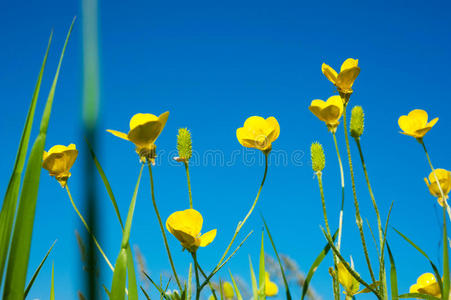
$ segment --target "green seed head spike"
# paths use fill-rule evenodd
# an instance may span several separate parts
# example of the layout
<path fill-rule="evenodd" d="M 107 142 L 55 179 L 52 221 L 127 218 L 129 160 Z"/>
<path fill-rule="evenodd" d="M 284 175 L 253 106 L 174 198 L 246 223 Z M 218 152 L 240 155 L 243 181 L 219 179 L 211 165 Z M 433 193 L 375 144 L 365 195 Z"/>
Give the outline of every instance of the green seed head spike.
<path fill-rule="evenodd" d="M 190 131 L 186 128 L 181 128 L 178 130 L 177 143 L 177 148 L 179 157 L 178 158 L 179 160 L 187 162 L 192 156 L 192 144 L 191 135 Z"/>
<path fill-rule="evenodd" d="M 351 136 L 355 138 L 359 138 L 363 133 L 364 129 L 364 114 L 363 110 L 361 106 L 355 106 L 352 110 L 351 114 L 350 127 L 350 132 Z"/>
<path fill-rule="evenodd" d="M 317 142 L 313 142 L 311 146 L 311 155 L 312 165 L 313 171 L 318 172 L 322 172 L 325 166 L 325 157 L 322 145 Z"/>

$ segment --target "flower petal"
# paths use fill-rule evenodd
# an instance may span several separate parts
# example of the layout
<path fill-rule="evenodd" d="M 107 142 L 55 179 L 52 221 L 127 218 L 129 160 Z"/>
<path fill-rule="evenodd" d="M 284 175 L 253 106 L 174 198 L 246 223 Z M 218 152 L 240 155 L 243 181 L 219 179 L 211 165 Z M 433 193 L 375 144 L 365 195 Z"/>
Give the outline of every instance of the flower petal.
<path fill-rule="evenodd" d="M 114 130 L 108 130 L 110 129 L 106 130 L 108 132 L 116 136 L 125 140 L 129 141 L 127 134 L 125 134 L 125 133 Z"/>
<path fill-rule="evenodd" d="M 158 117 L 152 114 L 148 114 L 138 113 L 139 114 L 135 114 L 131 119 L 129 125 L 131 130 L 137 127 L 146 123 L 154 121 L 158 121 Z"/>
<path fill-rule="evenodd" d="M 341 68 L 340 72 L 344 72 L 343 71 L 351 68 L 359 66 L 358 65 L 358 59 L 349 58 L 345 60 L 341 66 Z"/>
<path fill-rule="evenodd" d="M 337 80 L 337 76 L 338 76 L 336 71 L 328 65 L 324 63 L 322 65 L 322 71 L 326 78 L 334 84 L 335 84 Z"/>
<path fill-rule="evenodd" d="M 427 124 L 428 119 L 428 115 L 426 111 L 420 109 L 416 109 L 409 112 L 408 117 L 419 127 L 417 128 L 425 127 Z"/>
<path fill-rule="evenodd" d="M 275 141 L 279 136 L 280 132 L 280 127 L 278 122 L 277 119 L 271 116 L 272 117 L 268 117 L 266 120 L 273 128 L 271 136 L 271 142 Z"/>
<path fill-rule="evenodd" d="M 346 90 L 347 90 L 351 89 L 355 80 L 359 74 L 360 72 L 360 68 L 356 66 L 342 71 L 339 73 L 337 78 L 336 85 L 339 89 Z"/>
<path fill-rule="evenodd" d="M 214 230 L 209 231 L 201 236 L 199 239 L 200 239 L 200 247 L 204 247 L 210 244 L 215 238 L 217 233 L 217 229 L 212 229 Z"/>

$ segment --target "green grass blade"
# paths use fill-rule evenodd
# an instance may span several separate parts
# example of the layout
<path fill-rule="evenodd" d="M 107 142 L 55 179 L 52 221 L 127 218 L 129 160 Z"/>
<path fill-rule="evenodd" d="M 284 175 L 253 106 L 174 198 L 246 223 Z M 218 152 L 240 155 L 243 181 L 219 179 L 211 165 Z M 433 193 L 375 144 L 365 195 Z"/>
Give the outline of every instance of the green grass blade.
<path fill-rule="evenodd" d="M 108 299 L 111 299 L 111 293 L 110 292 L 105 285 L 102 285 L 103 288 L 108 297 Z"/>
<path fill-rule="evenodd" d="M 190 263 L 188 275 L 187 288 L 187 300 L 190 300 L 192 296 L 192 266 L 193 268 L 192 263 Z"/>
<path fill-rule="evenodd" d="M 151 300 L 149 295 L 148 294 L 142 286 L 140 286 L 141 289 L 143 293 L 147 300 Z"/>
<path fill-rule="evenodd" d="M 219 279 L 219 283 L 220 295 L 220 300 L 224 300 L 224 297 L 223 284 L 221 279 Z"/>
<path fill-rule="evenodd" d="M 286 291 L 286 298 L 287 300 L 291 300 L 292 299 L 288 284 L 282 263 L 276 248 L 274 241 L 272 237 L 268 226 L 263 216 L 261 216 L 265 227 L 266 229 L 267 234 L 269 238 L 274 251 L 280 267 L 281 272 L 285 287 Z"/>
<path fill-rule="evenodd" d="M 392 228 L 411 245 L 421 254 L 428 260 L 433 270 L 438 283 L 439 283 L 440 290 L 443 296 L 443 284 L 441 278 L 441 276 L 437 267 L 436 266 L 425 252 L 412 241 L 410 239 L 395 228 Z"/>
<path fill-rule="evenodd" d="M 0 214 L 0 283 L 2 282 L 3 278 L 5 264 L 9 248 L 16 209 L 22 173 L 24 166 L 33 122 L 34 118 L 36 105 L 39 94 L 41 84 L 43 75 L 47 60 L 53 34 L 51 33 L 41 67 L 30 105 L 19 145 L 13 170 L 3 201 L 2 208 Z"/>
<path fill-rule="evenodd" d="M 146 272 L 143 272 L 145 276 L 160 293 L 160 296 L 164 297 L 166 300 L 170 300 L 170 298 L 165 294 L 165 290 L 163 290 L 161 286 L 157 285 Z M 169 282 L 168 283 L 169 285 Z"/>
<path fill-rule="evenodd" d="M 444 300 L 448 300 L 449 298 L 450 283 L 449 268 L 449 245 L 447 231 L 447 224 L 446 209 L 447 208 L 443 207 L 443 288 L 442 297 Z"/>
<path fill-rule="evenodd" d="M 138 300 L 138 293 L 137 282 L 134 263 L 133 254 L 130 246 L 129 244 L 126 250 L 127 252 L 127 265 L 128 285 L 128 299 L 131 300 Z"/>
<path fill-rule="evenodd" d="M 30 154 L 25 173 L 23 184 L 12 241 L 11 248 L 12 250 L 8 262 L 3 299 L 22 299 L 24 291 L 30 252 L 33 227 L 42 163 L 42 158 L 45 145 L 46 135 L 53 102 L 56 87 L 61 66 L 65 51 L 75 20 L 74 19 L 68 32 L 61 54 L 56 73 L 50 90 L 45 108 L 43 114 L 39 134 L 35 141 Z"/>
<path fill-rule="evenodd" d="M 398 298 L 398 292 L 397 277 L 397 273 L 393 255 L 389 246 L 388 241 L 387 244 L 387 249 L 389 256 L 391 266 L 390 275 L 391 290 L 392 300 L 397 300 Z"/>
<path fill-rule="evenodd" d="M 424 294 L 416 293 L 409 293 L 400 295 L 399 294 L 399 298 L 408 299 L 418 299 L 435 300 L 439 300 L 441 299 L 433 296 L 432 296 Z"/>
<path fill-rule="evenodd" d="M 251 257 L 249 255 L 249 263 L 250 267 L 251 279 L 252 287 L 253 299 L 257 299 L 258 295 L 258 287 L 256 278 L 254 270 L 252 263 Z"/>
<path fill-rule="evenodd" d="M 33 275 L 24 292 L 24 298 L 26 298 L 37 277 L 45 262 L 51 252 L 53 248 L 56 243 L 56 239 L 55 241 L 51 246 L 42 260 L 38 267 L 35 271 Z"/>
<path fill-rule="evenodd" d="M 54 282 L 54 263 L 52 263 L 52 268 L 51 283 L 50 300 L 55 300 Z"/>
<path fill-rule="evenodd" d="M 99 162 L 88 140 L 86 140 L 91 156 L 94 162 L 99 174 L 100 175 L 104 185 L 110 198 L 116 213 L 117 217 L 122 229 L 124 229 L 123 221 L 122 220 L 118 206 L 110 184 L 106 176 L 104 171 Z"/>
<path fill-rule="evenodd" d="M 235 280 L 230 270 L 229 271 L 232 283 L 235 293 L 237 300 L 243 300 L 242 296 L 237 285 Z"/>
<path fill-rule="evenodd" d="M 305 279 L 303 287 L 302 292 L 301 300 L 303 300 L 307 294 L 310 283 L 315 273 L 319 266 L 330 250 L 330 246 L 328 242 L 321 252 L 317 257 L 310 268 Z M 334 233 L 333 237 L 333 241 L 335 241 L 338 231 L 338 230 Z"/>
<path fill-rule="evenodd" d="M 127 257 L 127 253 L 125 248 L 121 248 L 121 249 L 116 261 L 114 270 L 111 290 L 110 299 L 113 300 L 124 300 L 125 298 L 126 279 Z"/>
<path fill-rule="evenodd" d="M 265 261 L 264 242 L 264 232 L 262 231 L 261 245 L 259 263 L 259 299 L 263 299 L 262 300 L 266 299 L 265 290 L 266 284 L 265 275 L 266 277 Z"/>

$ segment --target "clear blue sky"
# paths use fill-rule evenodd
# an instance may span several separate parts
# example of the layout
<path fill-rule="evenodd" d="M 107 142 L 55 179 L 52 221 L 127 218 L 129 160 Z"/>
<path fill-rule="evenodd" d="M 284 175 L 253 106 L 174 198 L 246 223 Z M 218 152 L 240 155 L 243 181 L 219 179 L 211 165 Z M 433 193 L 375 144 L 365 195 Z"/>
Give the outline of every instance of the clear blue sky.
<path fill-rule="evenodd" d="M 325 242 L 319 227 L 323 222 L 318 187 L 309 163 L 309 147 L 312 141 L 320 141 L 325 147 L 327 161 L 324 177 L 326 197 L 331 223 L 337 223 L 339 200 L 339 175 L 332 139 L 325 126 L 307 110 L 310 101 L 317 98 L 326 99 L 334 93 L 334 87 L 320 72 L 323 61 L 336 68 L 348 57 L 358 58 L 361 72 L 356 82 L 350 106 L 362 105 L 366 113 L 365 133 L 362 142 L 375 194 L 384 218 L 391 202 L 395 201 L 391 224 L 415 240 L 437 262 L 439 258 L 438 245 L 440 234 L 434 209 L 437 205 L 422 181 L 429 169 L 420 145 L 412 138 L 399 134 L 397 118 L 415 108 L 422 108 L 441 119 L 425 139 L 436 167 L 451 169 L 451 159 L 448 148 L 451 123 L 449 98 L 451 38 L 450 2 L 432 0 L 426 4 L 421 1 L 354 2 L 350 1 L 194 1 L 100 1 L 101 110 L 98 139 L 100 147 L 98 155 L 112 184 L 124 218 L 140 166 L 132 145 L 106 133 L 105 129 L 127 130 L 130 117 L 137 112 L 159 114 L 167 110 L 171 112 L 167 125 L 157 142 L 162 161 L 154 171 L 157 200 L 164 220 L 173 211 L 185 209 L 188 203 L 184 168 L 168 161 L 169 153 L 175 149 L 177 128 L 187 127 L 192 131 L 194 148 L 201 156 L 210 150 L 220 150 L 228 163 L 233 152 L 242 150 L 234 132 L 250 115 L 275 116 L 279 121 L 282 133 L 272 148 L 292 155 L 299 152 L 298 161 L 272 165 L 256 211 L 243 230 L 242 236 L 251 229 L 256 232 L 227 267 L 249 281 L 248 254 L 257 265 L 261 226 L 260 211 L 266 217 L 280 252 L 290 254 L 306 272 Z M 81 16 L 81 4 L 77 1 L 52 1 L 4 2 L 0 11 L 1 66 L 0 71 L 0 125 L 2 137 L 0 152 L 0 190 L 5 192 L 23 124 L 49 34 L 53 27 L 55 34 L 37 113 L 41 113 L 67 29 L 74 15 Z M 191 167 L 194 205 L 204 216 L 204 231 L 218 227 L 218 236 L 212 245 L 198 252 L 204 269 L 212 269 L 233 234 L 237 222 L 243 218 L 255 196 L 263 170 L 262 164 L 245 165 L 240 155 L 233 163 Z M 75 300 L 80 284 L 81 267 L 74 231 L 83 229 L 66 196 L 55 180 L 43 171 L 37 208 L 30 264 L 30 274 L 54 240 L 58 241 L 49 261 L 55 261 L 57 298 Z M 46 145 L 76 143 L 82 149 L 81 122 L 82 66 L 81 20 L 76 23 L 61 71 Z M 145 172 L 139 194 L 132 231 L 132 243 L 140 246 L 154 277 L 169 267 L 151 203 L 148 176 Z M 400 291 L 404 293 L 422 272 L 430 271 L 428 263 L 390 229 L 389 239 L 397 264 Z M 107 195 L 99 184 L 100 239 L 110 259 L 114 261 L 120 245 L 120 228 Z M 346 176 L 347 191 L 343 245 L 345 257 L 352 255 L 358 271 L 368 280 L 354 217 L 349 176 Z M 375 219 L 354 144 L 352 144 L 362 215 L 374 224 Z M 314 288 L 326 299 L 331 298 L 330 277 L 327 270 L 332 261 L 329 257 L 321 267 L 313 281 Z M 30 294 L 30 299 L 49 297 L 51 263 L 47 263 Z M 82 206 L 83 152 L 74 166 L 70 183 L 75 200 Z M 173 237 L 169 236 L 178 269 L 187 273 L 189 258 Z M 110 287 L 111 273 L 101 261 L 104 277 L 101 282 Z M 338 135 L 341 152 L 345 156 L 343 129 L 340 124 Z M 367 230 L 368 245 L 374 245 Z"/>

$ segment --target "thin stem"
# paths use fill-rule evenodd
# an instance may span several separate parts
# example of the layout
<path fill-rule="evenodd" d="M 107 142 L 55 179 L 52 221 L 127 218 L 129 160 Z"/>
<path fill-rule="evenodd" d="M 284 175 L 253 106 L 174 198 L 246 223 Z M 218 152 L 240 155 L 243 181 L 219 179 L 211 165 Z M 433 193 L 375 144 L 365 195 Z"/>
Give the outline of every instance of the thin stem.
<path fill-rule="evenodd" d="M 188 162 L 186 161 L 184 161 L 184 164 L 186 173 L 188 189 L 189 197 L 190 208 L 192 209 L 193 207 L 192 193 L 191 188 L 190 175 L 189 171 Z"/>
<path fill-rule="evenodd" d="M 152 168 L 151 164 L 149 163 L 148 165 L 150 178 L 151 188 L 151 193 L 153 206 L 159 223 L 160 228 L 163 238 L 169 261 L 170 261 L 171 267 L 178 286 L 180 291 L 182 291 L 182 287 L 179 280 L 174 264 L 171 254 L 169 246 L 167 240 L 164 228 L 158 209 L 155 198 L 154 187 Z"/>
<path fill-rule="evenodd" d="M 362 219 L 360 214 L 359 205 L 357 197 L 355 183 L 354 174 L 351 155 L 348 134 L 347 130 L 346 111 L 346 105 L 344 105 L 343 116 L 343 120 L 345 135 L 346 145 L 349 165 L 352 184 L 352 188 L 355 208 L 356 212 L 356 221 L 360 234 L 362 244 L 365 257 L 371 277 L 374 283 L 376 281 L 371 265 L 364 235 L 362 223 Z"/>
<path fill-rule="evenodd" d="M 340 154 L 336 137 L 335 132 L 332 132 L 335 147 L 339 164 L 341 181 L 342 193 L 341 210 L 340 208 L 339 225 L 338 234 L 337 245 L 337 249 L 340 250 L 341 246 L 342 229 L 343 223 L 344 200 L 345 194 L 345 190 L 344 175 L 342 162 Z"/>
<path fill-rule="evenodd" d="M 205 279 L 209 286 L 212 293 L 214 297 L 214 299 L 218 299 L 217 298 L 214 287 L 213 286 L 208 278 L 208 277 L 201 267 L 197 261 L 196 259 L 196 261 L 198 269 L 201 273 L 202 275 Z"/>
<path fill-rule="evenodd" d="M 220 260 L 215 268 L 219 267 L 225 258 L 231 247 L 239 232 L 245 223 L 252 213 L 257 203 L 262 189 L 266 179 L 268 168 L 268 153 L 264 153 L 265 155 L 265 168 L 263 178 L 256 197 L 249 211 L 243 220 L 239 222 L 236 229 L 231 241 L 230 242 Z"/>
<path fill-rule="evenodd" d="M 191 252 L 194 263 L 195 267 L 196 288 L 196 300 L 199 300 L 200 296 L 201 288 L 199 280 L 198 267 L 197 259 L 196 254 L 195 252 Z"/>
<path fill-rule="evenodd" d="M 81 214 L 73 200 L 70 191 L 68 184 L 66 184 L 66 190 L 69 197 L 71 203 L 74 209 L 88 232 L 91 236 L 96 246 L 111 270 L 114 272 L 114 268 L 113 266 L 102 249 L 96 238 L 92 232 L 84 218 Z"/>

